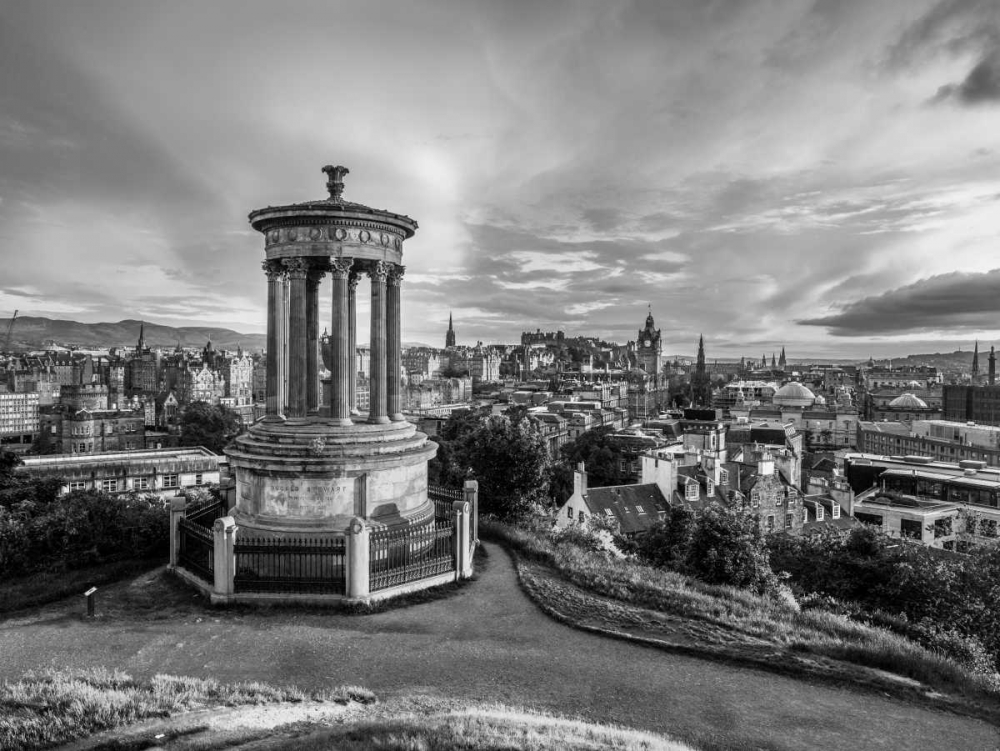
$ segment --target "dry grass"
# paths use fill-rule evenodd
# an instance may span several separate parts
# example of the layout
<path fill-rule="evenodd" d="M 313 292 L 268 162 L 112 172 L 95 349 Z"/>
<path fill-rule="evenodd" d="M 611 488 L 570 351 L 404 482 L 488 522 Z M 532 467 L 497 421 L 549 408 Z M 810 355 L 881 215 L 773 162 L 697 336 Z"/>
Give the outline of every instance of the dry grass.
<path fill-rule="evenodd" d="M 784 649 L 819 655 L 895 673 L 939 689 L 994 701 L 1000 694 L 997 679 L 972 673 L 947 658 L 887 630 L 855 622 L 845 616 L 820 610 L 801 611 L 791 597 L 769 597 L 732 587 L 705 584 L 693 578 L 626 559 L 615 559 L 537 532 L 481 520 L 480 533 L 506 542 L 521 555 L 554 568 L 564 579 L 589 592 L 643 608 L 710 624 L 729 633 L 733 644 L 760 645 L 760 640 Z"/>
<path fill-rule="evenodd" d="M 137 681 L 124 672 L 100 669 L 85 671 L 48 671 L 28 674 L 19 681 L 0 683 L 0 750 L 24 750 L 43 748 L 146 719 L 207 707 L 299 702 L 306 700 L 370 703 L 375 701 L 374 695 L 365 689 L 349 686 L 309 695 L 297 689 L 250 682 L 227 685 L 214 680 L 158 675 L 148 682 Z"/>
<path fill-rule="evenodd" d="M 529 751 L 584 751 L 610 749 L 649 751 L 689 751 L 690 747 L 656 734 L 613 726 L 593 724 L 577 720 L 496 705 L 488 707 L 472 707 L 444 713 L 427 715 L 407 714 L 357 722 L 310 739 L 298 739 L 284 748 L 302 751 L 380 749 L 453 749 L 467 751 L 496 751 L 514 749 Z"/>

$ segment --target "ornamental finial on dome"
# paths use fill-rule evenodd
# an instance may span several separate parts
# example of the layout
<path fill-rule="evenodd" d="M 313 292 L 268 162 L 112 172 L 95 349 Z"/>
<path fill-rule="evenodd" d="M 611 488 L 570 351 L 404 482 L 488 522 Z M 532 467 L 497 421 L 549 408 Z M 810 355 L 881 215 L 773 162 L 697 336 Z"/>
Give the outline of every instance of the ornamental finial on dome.
<path fill-rule="evenodd" d="M 339 166 L 325 165 L 321 171 L 328 175 L 328 180 L 326 186 L 330 194 L 329 200 L 338 203 L 343 203 L 342 195 L 344 187 L 343 176 L 349 173 L 349 169 L 343 166 Z"/>

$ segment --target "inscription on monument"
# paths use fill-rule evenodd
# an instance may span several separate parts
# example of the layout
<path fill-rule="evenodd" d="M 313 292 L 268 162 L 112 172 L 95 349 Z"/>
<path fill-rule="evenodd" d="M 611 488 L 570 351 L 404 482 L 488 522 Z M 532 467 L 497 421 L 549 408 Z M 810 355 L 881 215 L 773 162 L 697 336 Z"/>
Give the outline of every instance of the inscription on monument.
<path fill-rule="evenodd" d="M 321 517 L 352 513 L 354 505 L 355 485 L 353 478 L 303 479 L 266 478 L 263 490 L 261 508 L 262 513 L 275 516 Z"/>

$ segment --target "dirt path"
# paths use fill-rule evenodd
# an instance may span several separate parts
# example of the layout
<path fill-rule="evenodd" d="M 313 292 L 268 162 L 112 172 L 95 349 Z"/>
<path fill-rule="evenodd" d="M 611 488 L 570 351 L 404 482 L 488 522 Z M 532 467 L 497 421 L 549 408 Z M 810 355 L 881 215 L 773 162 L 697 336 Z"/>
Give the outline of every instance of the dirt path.
<path fill-rule="evenodd" d="M 487 545 L 488 557 L 479 579 L 450 598 L 363 617 L 275 611 L 258 614 L 181 609 L 168 619 L 112 617 L 88 623 L 76 615 L 81 603 L 73 601 L 31 617 L 0 622 L 0 678 L 14 678 L 36 667 L 117 666 L 137 676 L 169 673 L 236 681 L 250 679 L 292 684 L 308 689 L 349 683 L 367 687 L 382 695 L 419 693 L 527 706 L 650 730 L 715 747 L 778 749 L 1000 749 L 1000 734 L 986 723 L 910 705 L 868 692 L 855 692 L 760 671 L 670 654 L 570 629 L 547 618 L 519 589 L 510 559 L 500 547 Z"/>

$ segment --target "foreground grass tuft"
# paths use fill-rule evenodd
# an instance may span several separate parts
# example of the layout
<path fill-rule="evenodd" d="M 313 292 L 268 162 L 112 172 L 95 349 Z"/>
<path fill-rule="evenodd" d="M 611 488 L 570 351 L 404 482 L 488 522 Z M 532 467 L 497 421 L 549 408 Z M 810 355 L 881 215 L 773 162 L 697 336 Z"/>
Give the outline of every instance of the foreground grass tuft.
<path fill-rule="evenodd" d="M 456 749 L 468 751 L 497 751 L 513 749 L 528 751 L 595 751 L 599 749 L 653 751 L 690 751 L 690 747 L 653 733 L 612 726 L 593 724 L 578 720 L 499 706 L 471 708 L 427 716 L 406 715 L 361 721 L 311 739 L 297 739 L 285 748 L 300 751 L 352 751 L 366 749 Z"/>
<path fill-rule="evenodd" d="M 28 674 L 19 681 L 0 684 L 0 749 L 24 750 L 42 748 L 154 717 L 167 717 L 174 713 L 215 706 L 255 705 L 308 700 L 373 703 L 376 696 L 366 689 L 348 686 L 310 695 L 295 688 L 278 687 L 256 682 L 222 684 L 215 680 L 159 675 L 146 682 L 137 681 L 124 672 L 98 669 L 85 671 L 48 671 Z"/>
<path fill-rule="evenodd" d="M 726 644 L 751 648 L 764 644 L 885 670 L 936 688 L 994 701 L 1000 694 L 997 676 L 973 673 L 943 655 L 924 648 L 910 640 L 879 627 L 864 625 L 839 614 L 816 609 L 800 610 L 793 599 L 762 596 L 733 587 L 706 584 L 688 576 L 627 560 L 616 559 L 539 532 L 481 519 L 480 534 L 502 541 L 526 558 L 552 567 L 566 580 L 587 591 L 639 607 L 708 623 L 726 635 Z"/>

